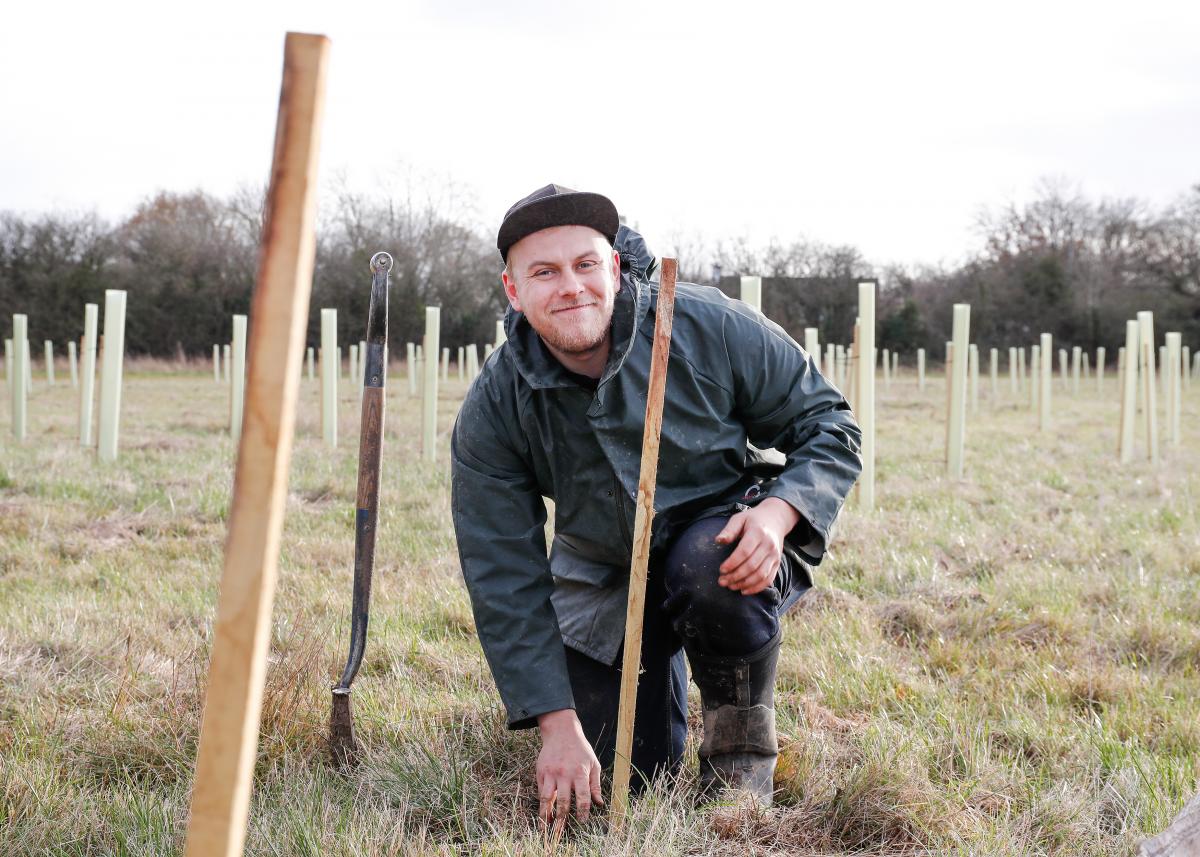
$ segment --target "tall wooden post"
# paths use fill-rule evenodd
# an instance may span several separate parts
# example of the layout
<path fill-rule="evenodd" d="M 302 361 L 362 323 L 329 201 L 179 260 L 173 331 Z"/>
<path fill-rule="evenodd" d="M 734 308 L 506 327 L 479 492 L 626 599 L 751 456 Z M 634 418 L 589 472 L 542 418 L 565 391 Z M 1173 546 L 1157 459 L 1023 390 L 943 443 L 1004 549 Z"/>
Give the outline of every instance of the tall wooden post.
<path fill-rule="evenodd" d="M 966 304 L 954 304 L 953 311 L 952 340 L 953 346 L 950 404 L 948 418 L 949 428 L 948 475 L 954 479 L 962 479 L 964 471 L 966 404 L 966 393 L 968 370 L 972 349 L 969 343 L 970 306 Z M 961 355 L 966 355 L 968 359 L 962 359 Z M 977 348 L 974 353 L 977 361 Z"/>
<path fill-rule="evenodd" d="M 232 337 L 233 341 L 231 379 L 231 400 L 230 435 L 235 441 L 240 437 L 243 421 L 246 380 L 247 315 L 234 314 L 232 318 Z"/>
<path fill-rule="evenodd" d="M 761 277 L 757 276 L 741 276 L 740 281 L 740 299 L 760 312 L 762 311 L 762 301 L 761 297 L 762 285 Z"/>
<path fill-rule="evenodd" d="M 422 407 L 422 447 L 423 457 L 428 461 L 436 460 L 438 385 L 438 356 L 440 345 L 440 307 L 426 307 L 425 342 L 423 352 L 425 356 L 424 381 Z"/>
<path fill-rule="evenodd" d="M 79 428 L 80 446 L 91 447 L 92 441 L 93 406 L 97 356 L 98 304 L 88 303 L 85 307 L 84 335 L 82 342 L 83 355 L 81 368 L 82 376 L 80 390 Z"/>
<path fill-rule="evenodd" d="M 106 290 L 104 318 L 104 346 L 102 362 L 98 440 L 98 455 L 101 461 L 112 462 L 116 460 L 118 451 L 119 422 L 123 374 L 124 339 L 126 306 L 126 292 L 118 290 Z"/>
<path fill-rule="evenodd" d="M 1139 371 L 1142 380 L 1141 389 L 1143 401 L 1145 407 L 1148 455 L 1152 463 L 1157 463 L 1159 459 L 1156 390 L 1156 371 L 1154 347 L 1153 311 L 1138 311 L 1137 316 L 1139 327 Z"/>
<path fill-rule="evenodd" d="M 240 439 L 218 609 L 212 637 L 212 651 L 187 840 L 187 857 L 233 857 L 243 850 L 256 751 L 279 550 L 315 245 L 316 162 L 328 40 L 320 36 L 288 34 L 274 156 L 257 280 L 251 310 L 255 323 L 250 346 L 247 419 Z"/>
<path fill-rule="evenodd" d="M 859 300 L 859 350 L 857 387 L 855 407 L 862 433 L 862 448 L 863 468 L 859 483 L 859 500 L 861 508 L 869 511 L 875 508 L 875 463 L 876 441 L 875 402 L 875 283 L 862 281 L 858 284 Z"/>
<path fill-rule="evenodd" d="M 322 436 L 326 445 L 332 448 L 338 446 L 338 392 L 339 378 L 337 332 L 337 308 L 322 308 L 320 315 L 321 348 L 322 356 L 321 376 L 322 386 Z"/>

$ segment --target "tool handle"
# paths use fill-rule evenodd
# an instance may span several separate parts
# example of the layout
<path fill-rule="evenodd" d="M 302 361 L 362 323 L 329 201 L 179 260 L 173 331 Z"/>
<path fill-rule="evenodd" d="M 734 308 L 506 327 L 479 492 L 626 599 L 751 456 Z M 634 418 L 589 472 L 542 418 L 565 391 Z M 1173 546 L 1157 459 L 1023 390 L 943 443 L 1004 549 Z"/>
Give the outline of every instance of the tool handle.
<path fill-rule="evenodd" d="M 355 551 L 350 650 L 345 668 L 335 689 L 348 689 L 360 667 L 365 649 L 376 540 L 385 398 L 385 387 L 389 273 L 393 260 L 387 253 L 379 252 L 371 259 L 372 285 L 367 331 L 367 350 L 364 362 L 364 381 L 361 416 L 358 481 L 355 521 Z"/>
<path fill-rule="evenodd" d="M 612 795 L 612 824 L 618 828 L 622 826 L 628 811 L 628 798 L 635 709 L 640 662 L 648 562 L 650 547 L 664 398 L 672 331 L 677 263 L 674 258 L 663 258 L 662 263 L 644 427 L 624 641 Z"/>

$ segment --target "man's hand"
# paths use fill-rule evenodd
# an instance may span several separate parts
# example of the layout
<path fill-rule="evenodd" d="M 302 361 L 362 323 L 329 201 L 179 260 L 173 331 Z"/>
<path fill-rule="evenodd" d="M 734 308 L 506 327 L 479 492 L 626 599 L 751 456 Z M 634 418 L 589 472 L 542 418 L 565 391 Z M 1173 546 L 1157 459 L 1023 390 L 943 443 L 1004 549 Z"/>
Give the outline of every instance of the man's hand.
<path fill-rule="evenodd" d="M 536 768 L 539 793 L 539 816 L 546 825 L 557 818 L 559 824 L 564 822 L 570 810 L 572 791 L 575 795 L 576 815 L 581 822 L 587 820 L 592 804 L 603 806 L 601 791 L 601 765 L 585 736 L 574 709 L 562 709 L 537 716 L 542 739 L 542 746 Z"/>
<path fill-rule="evenodd" d="M 738 543 L 736 549 L 720 566 L 719 585 L 748 595 L 758 594 L 772 584 L 780 566 L 784 536 L 798 524 L 801 515 L 789 504 L 779 498 L 768 497 L 752 508 L 733 515 L 716 539 L 718 544 Z"/>

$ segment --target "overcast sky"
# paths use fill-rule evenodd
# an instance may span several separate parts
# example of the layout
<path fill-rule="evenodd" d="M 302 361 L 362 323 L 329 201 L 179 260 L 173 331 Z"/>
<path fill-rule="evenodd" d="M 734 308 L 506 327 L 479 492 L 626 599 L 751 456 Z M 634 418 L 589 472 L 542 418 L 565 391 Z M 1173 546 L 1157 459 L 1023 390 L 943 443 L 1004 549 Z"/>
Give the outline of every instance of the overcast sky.
<path fill-rule="evenodd" d="M 1090 196 L 1135 196 L 1161 205 L 1200 179 L 1200 3 L 917 3 L 601 2 L 452 0 L 371 2 L 54 3 L 8 3 L 0 29 L 0 208 L 27 212 L 93 209 L 114 218 L 157 189 L 227 191 L 265 181 L 270 161 L 285 30 L 321 32 L 333 39 L 321 168 L 327 186 L 339 174 L 355 188 L 397 182 L 406 171 L 453 178 L 473 194 L 477 223 L 492 231 L 509 203 L 550 181 L 607 194 L 660 251 L 677 232 L 787 241 L 797 236 L 858 245 L 873 262 L 954 262 L 976 244 L 971 225 L 979 207 L 1026 198 L 1040 177 L 1065 177 Z"/>

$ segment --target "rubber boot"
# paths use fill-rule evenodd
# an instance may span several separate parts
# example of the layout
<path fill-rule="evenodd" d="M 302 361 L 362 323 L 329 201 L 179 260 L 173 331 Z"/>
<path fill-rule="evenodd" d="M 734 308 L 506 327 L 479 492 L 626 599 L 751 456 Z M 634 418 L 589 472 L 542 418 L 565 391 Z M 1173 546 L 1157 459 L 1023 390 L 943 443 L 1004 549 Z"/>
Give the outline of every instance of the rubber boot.
<path fill-rule="evenodd" d="M 699 750 L 701 794 L 714 797 L 723 789 L 730 798 L 746 793 L 761 807 L 770 806 L 774 795 L 773 778 L 778 752 L 773 695 L 781 632 L 761 648 L 748 656 L 717 656 L 688 649 L 688 654 L 694 680 L 700 690 L 703 713 L 704 736 Z"/>

